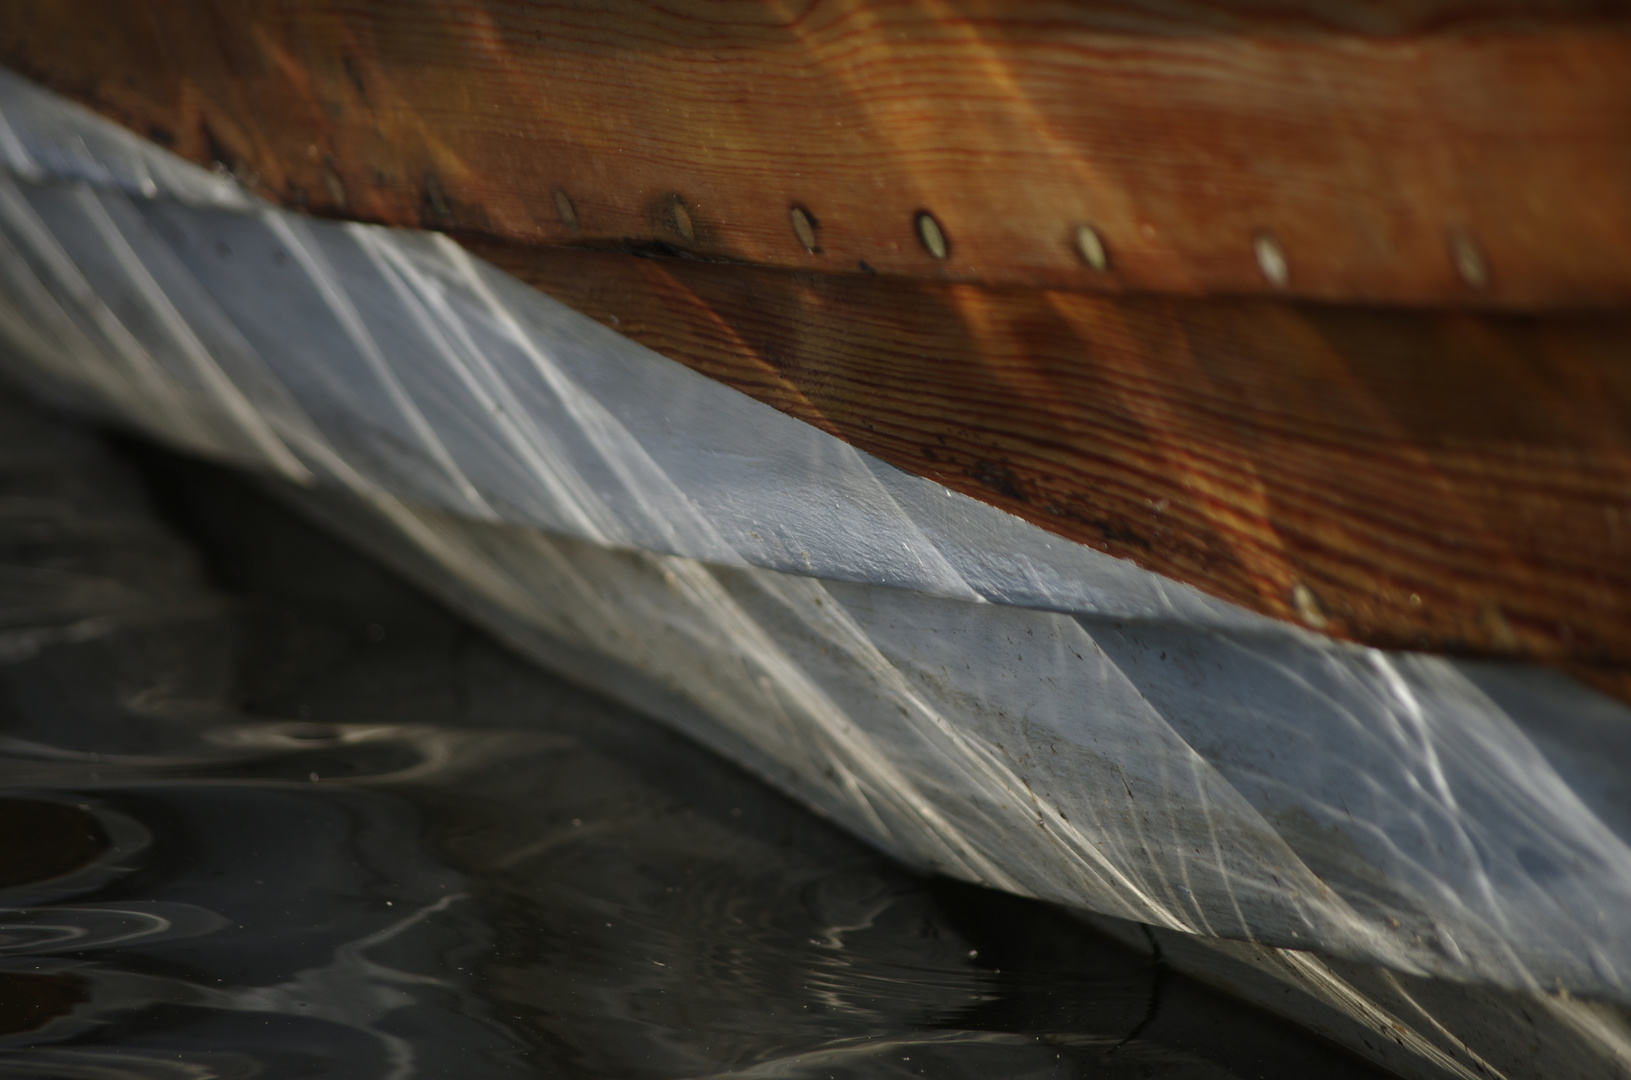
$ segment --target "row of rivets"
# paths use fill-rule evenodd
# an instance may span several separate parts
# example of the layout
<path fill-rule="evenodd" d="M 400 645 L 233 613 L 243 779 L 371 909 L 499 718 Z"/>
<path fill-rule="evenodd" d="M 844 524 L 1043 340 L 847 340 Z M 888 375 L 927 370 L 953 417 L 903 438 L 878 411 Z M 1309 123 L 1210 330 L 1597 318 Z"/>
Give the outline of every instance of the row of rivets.
<path fill-rule="evenodd" d="M 1481 251 L 1468 234 L 1457 230 L 1448 234 L 1451 260 L 1463 282 L 1471 288 L 1482 289 L 1488 285 L 1488 266 Z M 1253 239 L 1253 251 L 1259 270 L 1267 281 L 1276 288 L 1285 288 L 1289 282 L 1289 262 L 1279 242 L 1270 233 L 1260 232 Z M 1075 228 L 1074 241 L 1077 254 L 1086 265 L 1097 272 L 1105 272 L 1109 266 L 1108 252 L 1101 236 L 1093 227 L 1083 224 Z M 923 247 L 937 260 L 949 258 L 950 246 L 943 228 L 932 214 L 921 210 L 915 217 L 917 235 Z M 790 208 L 790 221 L 796 238 L 808 252 L 819 251 L 816 232 L 818 224 L 812 213 L 800 206 Z M 669 206 L 672 225 L 687 242 L 695 239 L 694 223 L 684 202 L 676 197 Z M 577 231 L 578 223 L 574 205 L 566 193 L 558 188 L 553 195 L 560 222 L 572 231 Z"/>
<path fill-rule="evenodd" d="M 1453 231 L 1449 234 L 1450 252 L 1453 264 L 1465 284 L 1473 289 L 1483 289 L 1488 283 L 1488 269 L 1483 254 L 1474 241 L 1463 232 Z M 1266 280 L 1276 288 L 1285 288 L 1289 282 L 1289 263 L 1283 249 L 1273 236 L 1264 231 L 1253 238 L 1253 250 L 1258 267 Z M 1109 264 L 1108 252 L 1100 235 L 1091 225 L 1077 226 L 1074 237 L 1077 254 L 1087 266 L 1098 272 L 1107 271 Z M 927 212 L 920 212 L 916 218 L 917 230 L 923 246 L 937 259 L 945 259 L 949 253 L 949 246 L 943 230 L 936 219 Z"/>
<path fill-rule="evenodd" d="M 1473 289 L 1481 289 L 1488 285 L 1488 269 L 1483 254 L 1474 241 L 1462 231 L 1452 231 L 1449 235 L 1450 252 L 1453 264 L 1465 284 Z M 1273 236 L 1265 232 L 1257 234 L 1253 240 L 1253 250 L 1258 267 L 1266 280 L 1276 288 L 1284 288 L 1289 282 L 1289 264 L 1283 248 Z M 1108 253 L 1101 236 L 1091 225 L 1077 226 L 1074 237 L 1077 254 L 1087 266 L 1098 272 L 1107 271 L 1109 264 Z M 925 248 L 937 259 L 945 259 L 949 252 L 947 240 L 938 222 L 928 212 L 920 212 L 916 219 L 919 236 Z"/>
<path fill-rule="evenodd" d="M 1481 250 L 1469 236 L 1456 229 L 1448 237 L 1451 260 L 1463 283 L 1472 289 L 1482 289 L 1488 285 L 1488 268 Z M 1276 239 L 1267 233 L 1260 233 L 1254 238 L 1253 247 L 1259 269 L 1267 281 L 1277 288 L 1284 288 L 1289 280 L 1289 266 L 1285 253 Z"/>

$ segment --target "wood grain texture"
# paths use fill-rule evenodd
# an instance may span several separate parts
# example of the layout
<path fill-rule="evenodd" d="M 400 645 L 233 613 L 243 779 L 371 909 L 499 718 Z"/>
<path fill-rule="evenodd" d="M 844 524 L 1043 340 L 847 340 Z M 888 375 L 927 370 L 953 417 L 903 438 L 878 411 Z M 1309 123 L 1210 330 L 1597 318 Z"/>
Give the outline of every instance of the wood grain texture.
<path fill-rule="evenodd" d="M 636 340 L 889 461 L 1066 536 L 1257 610 L 1370 644 L 1539 659 L 1572 666 L 1618 694 L 1631 649 L 1631 365 L 1624 363 L 1631 316 L 1502 316 L 1353 309 L 1278 301 L 1176 300 L 836 276 L 469 242 L 477 253 Z"/>
<path fill-rule="evenodd" d="M 772 266 L 1010 285 L 1191 295 L 1276 293 L 1341 301 L 1541 309 L 1631 302 L 1631 25 L 1624 0 L 1290 0 L 1286 3 L 1020 0 L 181 0 L 5 0 L 0 7 L 0 59 L 201 163 L 218 162 L 284 205 L 390 224 L 462 229 L 507 241 L 675 250 Z M 950 246 L 942 262 L 920 242 L 913 220 L 932 212 Z M 1091 270 L 1074 242 L 1079 225 L 1097 229 L 1109 270 Z M 1283 290 L 1265 276 L 1258 248 L 1271 242 L 1285 258 Z M 817 251 L 806 251 L 789 214 L 806 209 Z"/>

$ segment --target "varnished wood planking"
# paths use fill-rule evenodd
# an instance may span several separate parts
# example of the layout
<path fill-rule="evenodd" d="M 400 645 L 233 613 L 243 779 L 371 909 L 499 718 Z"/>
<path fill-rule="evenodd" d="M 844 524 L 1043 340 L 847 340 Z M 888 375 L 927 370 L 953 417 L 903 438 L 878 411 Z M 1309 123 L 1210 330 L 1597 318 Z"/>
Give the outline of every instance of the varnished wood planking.
<path fill-rule="evenodd" d="M 767 265 L 981 282 L 1185 294 L 1273 292 L 1253 248 L 1266 235 L 1285 253 L 1290 294 L 1339 300 L 1544 307 L 1624 303 L 1631 298 L 1631 38 L 1625 5 L 1518 0 L 1508 3 L 1085 4 L 1048 0 L 715 0 L 524 2 L 429 0 L 7 0 L 0 22 L 0 59 L 204 163 L 219 160 L 285 205 L 388 223 L 468 230 L 511 241 L 665 245 Z M 1073 249 L 1074 228 L 1093 224 L 1109 253 L 1109 272 L 1091 271 Z M 941 263 L 917 240 L 913 217 L 931 210 L 951 243 Z M 806 252 L 788 218 L 795 204 L 814 215 L 818 253 Z M 562 221 L 558 192 L 569 197 L 574 228 Z M 688 239 L 672 211 L 678 201 L 692 224 Z"/>
<path fill-rule="evenodd" d="M 652 348 L 894 463 L 1067 536 L 1258 610 L 1373 644 L 1514 656 L 1610 667 L 1631 663 L 1631 369 L 1623 360 L 1631 316 L 1529 317 L 1357 310 L 1273 301 L 1229 302 L 1103 296 L 812 274 L 470 242 L 485 257 Z"/>
<path fill-rule="evenodd" d="M 1161 15 L 1139 6 L 885 2 L 612 4 L 107 2 L 11 3 L 0 20 L 0 57 L 199 161 L 221 161 L 271 197 L 315 211 L 531 243 L 665 246 L 830 275 L 496 246 L 490 255 L 662 351 L 881 455 L 1058 531 L 1259 609 L 1376 643 L 1526 655 L 1598 666 L 1626 663 L 1626 389 L 1618 368 L 1629 320 L 1615 316 L 1522 318 L 1085 295 L 1084 289 L 1247 293 L 1266 288 L 1251 242 L 1266 230 L 1287 254 L 1292 293 L 1410 303 L 1566 306 L 1624 301 L 1627 291 L 1631 76 L 1618 8 L 1581 5 L 1308 5 L 1255 13 L 1215 6 Z M 1095 224 L 1110 251 L 1111 273 L 1089 271 L 1070 247 L 1073 226 Z M 913 235 L 912 216 L 930 209 L 950 237 L 950 258 L 937 263 Z M 797 239 L 787 213 L 797 204 L 818 222 L 814 254 Z M 1475 289 L 1454 268 L 1455 237 L 1489 281 Z M 863 260 L 897 278 L 854 274 Z"/>

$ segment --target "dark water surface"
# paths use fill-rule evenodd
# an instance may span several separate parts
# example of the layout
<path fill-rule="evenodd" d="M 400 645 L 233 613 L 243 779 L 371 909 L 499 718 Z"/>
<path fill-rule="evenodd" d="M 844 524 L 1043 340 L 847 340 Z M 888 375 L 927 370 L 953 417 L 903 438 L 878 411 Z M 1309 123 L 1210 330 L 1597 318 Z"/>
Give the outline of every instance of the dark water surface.
<path fill-rule="evenodd" d="M 1048 906 L 908 872 L 652 721 L 543 673 L 230 475 L 132 444 L 100 441 L 0 399 L 0 1075 L 24 1077 L 776 1077 L 1162 1077 L 1371 1075 L 1339 1051 L 1171 973 Z"/>

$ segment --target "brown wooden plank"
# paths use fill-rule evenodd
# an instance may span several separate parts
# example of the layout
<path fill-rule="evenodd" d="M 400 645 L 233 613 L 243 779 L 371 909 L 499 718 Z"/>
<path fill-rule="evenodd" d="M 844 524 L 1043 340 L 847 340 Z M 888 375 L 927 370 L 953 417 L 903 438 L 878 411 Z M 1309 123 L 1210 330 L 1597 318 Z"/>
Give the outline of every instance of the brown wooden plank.
<path fill-rule="evenodd" d="M 664 246 L 767 265 L 1015 285 L 1193 295 L 1273 293 L 1361 302 L 1549 308 L 1631 301 L 1631 27 L 1623 0 L 1197 2 L 1018 0 L 569 0 L 6 0 L 0 12 L 0 59 L 202 162 L 220 161 L 283 204 L 392 224 L 458 228 L 517 242 Z M 932 211 L 950 247 L 943 262 L 924 248 L 913 222 Z M 1109 269 L 1090 269 L 1075 244 L 1079 225 L 1097 229 Z M 1258 242 L 1276 244 L 1288 273 L 1283 288 L 1266 278 Z M 789 214 L 805 207 L 817 252 L 805 251 Z"/>
<path fill-rule="evenodd" d="M 1609 668 L 1631 663 L 1631 368 L 1625 361 L 1631 315 L 1549 317 L 1365 310 L 1278 301 L 1218 301 L 1106 296 L 813 274 L 621 255 L 471 243 L 477 253 L 640 342 L 896 464 L 1064 535 L 1258 610 L 1372 644 L 1533 658 Z"/>

